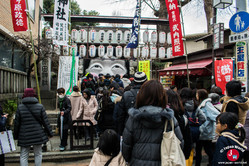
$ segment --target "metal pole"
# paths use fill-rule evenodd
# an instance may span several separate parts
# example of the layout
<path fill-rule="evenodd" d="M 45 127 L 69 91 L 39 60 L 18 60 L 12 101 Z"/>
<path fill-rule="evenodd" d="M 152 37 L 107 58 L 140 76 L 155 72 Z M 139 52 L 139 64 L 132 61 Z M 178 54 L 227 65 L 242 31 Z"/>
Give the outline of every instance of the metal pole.
<path fill-rule="evenodd" d="M 214 70 L 215 65 L 214 64 L 215 60 L 215 56 L 214 43 L 214 27 L 216 23 L 217 17 L 216 19 L 217 11 L 217 10 L 214 6 L 213 11 L 213 27 L 212 34 L 213 32 L 212 39 L 212 76 L 211 81 L 212 79 L 212 85 L 215 85 L 215 68 Z"/>
<path fill-rule="evenodd" d="M 190 89 L 190 81 L 189 74 L 188 63 L 188 59 L 187 48 L 185 36 L 185 31 L 183 18 L 181 6 L 181 1 L 179 1 L 180 6 L 179 9 L 180 7 L 181 20 L 183 32 L 184 43 L 184 47 L 186 59 L 187 74 L 188 89 L 189 87 Z"/>
<path fill-rule="evenodd" d="M 37 90 L 38 100 L 40 104 L 41 102 L 40 92 L 39 83 L 37 71 L 36 58 L 34 50 L 34 44 L 32 34 L 30 19 L 30 17 L 28 5 L 28 1 L 26 0 L 27 12 L 26 11 L 28 18 L 28 23 L 30 35 L 30 39 L 32 47 L 33 60 L 34 66 L 35 77 L 36 79 Z"/>

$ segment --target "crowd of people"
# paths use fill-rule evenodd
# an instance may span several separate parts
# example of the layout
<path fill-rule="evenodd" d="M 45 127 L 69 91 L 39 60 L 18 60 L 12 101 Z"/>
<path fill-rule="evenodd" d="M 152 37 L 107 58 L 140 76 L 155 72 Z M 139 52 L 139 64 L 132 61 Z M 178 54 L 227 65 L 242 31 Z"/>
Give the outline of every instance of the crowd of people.
<path fill-rule="evenodd" d="M 225 163 L 234 162 L 239 165 L 249 163 L 249 150 L 246 149 L 249 147 L 249 104 L 248 93 L 244 98 L 241 94 L 241 81 L 233 80 L 226 84 L 226 95 L 222 95 L 222 89 L 214 85 L 209 92 L 205 89 L 195 89 L 185 88 L 179 89 L 175 86 L 165 89 L 159 81 L 155 80 L 147 80 L 147 76 L 142 72 L 136 72 L 133 78 L 129 78 L 126 74 L 122 78 L 118 74 L 115 76 L 99 74 L 98 78 L 93 77 L 90 73 L 84 77 L 79 81 L 78 85 L 73 87 L 73 93 L 69 96 L 65 95 L 65 89 L 61 88 L 57 89 L 58 97 L 58 107 L 60 110 L 58 117 L 58 125 L 61 139 L 60 150 L 64 151 L 67 145 L 68 131 L 73 120 L 90 120 L 95 128 L 94 135 L 99 141 L 89 166 L 111 165 L 115 166 L 119 165 L 124 166 L 128 164 L 131 166 L 146 165 L 160 166 L 162 162 L 161 145 L 164 132 L 172 131 L 178 140 L 180 148 L 184 155 L 185 165 L 192 166 L 195 157 L 195 166 L 200 166 L 202 160 L 203 148 L 208 157 L 208 165 L 225 165 Z M 34 145 L 35 161 L 37 164 L 41 163 L 41 145 L 49 140 L 47 139 L 53 136 L 51 131 L 44 108 L 37 100 L 33 89 L 26 89 L 24 93 L 22 104 L 18 106 L 15 121 L 14 137 L 18 140 L 18 144 L 21 148 L 20 163 L 25 166 L 30 147 Z M 75 138 L 89 140 L 91 136 L 89 125 L 74 126 L 73 129 Z M 2 115 L 0 125 L 3 125 L 7 116 Z M 39 141 L 34 137 L 39 135 Z M 34 131 L 34 127 L 41 129 Z M 41 126 L 46 129 L 43 131 Z"/>

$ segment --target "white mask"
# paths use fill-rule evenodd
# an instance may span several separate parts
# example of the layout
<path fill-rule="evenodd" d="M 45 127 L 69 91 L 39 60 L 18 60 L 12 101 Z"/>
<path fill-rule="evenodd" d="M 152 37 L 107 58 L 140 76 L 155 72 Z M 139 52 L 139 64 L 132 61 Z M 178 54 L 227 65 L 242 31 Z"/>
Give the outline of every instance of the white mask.
<path fill-rule="evenodd" d="M 62 98 L 64 97 L 64 95 L 60 95 L 57 97 Z"/>

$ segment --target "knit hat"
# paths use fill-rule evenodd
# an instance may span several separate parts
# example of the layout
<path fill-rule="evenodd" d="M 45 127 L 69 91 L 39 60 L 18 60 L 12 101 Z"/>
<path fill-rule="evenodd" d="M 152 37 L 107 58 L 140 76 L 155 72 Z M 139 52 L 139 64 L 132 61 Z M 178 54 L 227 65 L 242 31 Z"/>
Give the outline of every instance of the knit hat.
<path fill-rule="evenodd" d="M 30 97 L 37 97 L 37 96 L 33 88 L 26 88 L 24 91 L 23 97 L 21 98 Z"/>
<path fill-rule="evenodd" d="M 145 83 L 143 82 L 147 81 L 147 77 L 145 73 L 143 72 L 136 72 L 134 76 L 134 82 L 140 84 Z"/>

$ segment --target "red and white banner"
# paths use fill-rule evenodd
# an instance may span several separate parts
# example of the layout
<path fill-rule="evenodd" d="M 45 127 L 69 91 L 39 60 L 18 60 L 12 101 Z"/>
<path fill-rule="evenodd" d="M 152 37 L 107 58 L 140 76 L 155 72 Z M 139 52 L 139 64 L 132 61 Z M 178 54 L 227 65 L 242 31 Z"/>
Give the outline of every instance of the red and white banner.
<path fill-rule="evenodd" d="M 171 34 L 172 46 L 173 56 L 181 56 L 184 54 L 184 50 L 182 38 L 182 31 L 181 27 L 179 11 L 178 4 L 177 0 L 165 0 L 167 9 L 168 9 L 169 18 L 169 22 Z"/>
<path fill-rule="evenodd" d="M 222 90 L 223 94 L 225 94 L 225 89 L 226 83 L 232 80 L 233 78 L 233 60 L 231 59 L 224 59 L 222 60 L 216 60 L 215 63 L 215 78 L 216 86 L 220 87 Z"/>
<path fill-rule="evenodd" d="M 26 5 L 25 0 L 10 0 L 11 8 L 12 19 L 14 31 L 16 32 L 19 31 L 26 31 L 28 29 L 27 20 L 27 15 L 25 9 L 26 11 Z"/>

